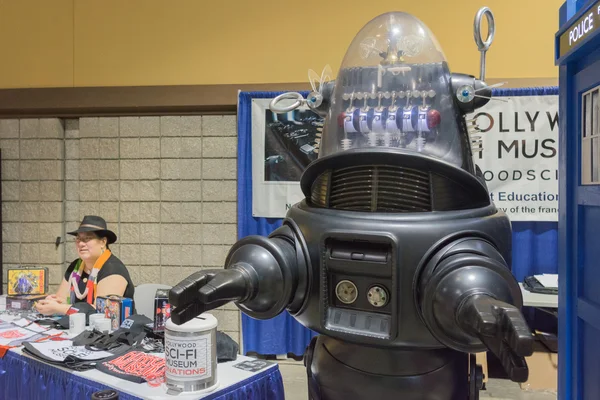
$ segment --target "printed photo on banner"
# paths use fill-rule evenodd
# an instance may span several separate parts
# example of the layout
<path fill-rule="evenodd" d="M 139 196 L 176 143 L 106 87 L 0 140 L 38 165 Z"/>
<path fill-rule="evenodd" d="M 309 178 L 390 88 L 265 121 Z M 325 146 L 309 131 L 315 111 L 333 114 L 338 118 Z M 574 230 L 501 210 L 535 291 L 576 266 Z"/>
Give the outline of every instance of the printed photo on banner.
<path fill-rule="evenodd" d="M 317 126 L 324 120 L 307 108 L 300 108 L 284 114 L 273 113 L 269 108 L 269 104 L 272 99 L 252 99 L 252 156 L 253 216 L 262 217 L 280 218 L 284 217 L 289 207 L 304 198 L 299 185 L 300 177 L 307 166 L 318 157 L 314 147 L 317 133 Z"/>
<path fill-rule="evenodd" d="M 558 96 L 554 95 L 520 96 L 502 97 L 503 101 L 492 101 L 466 118 L 475 119 L 480 131 L 481 151 L 473 153 L 474 161 L 481 170 L 489 189 L 491 198 L 497 207 L 505 211 L 512 221 L 558 221 Z M 275 114 L 269 108 L 270 99 L 252 99 L 252 175 L 253 217 L 284 218 L 289 208 L 304 199 L 299 182 L 304 169 L 319 156 L 314 148 L 318 125 L 323 122 L 322 118 L 306 108 L 301 108 L 289 113 Z"/>
<path fill-rule="evenodd" d="M 287 181 L 298 182 L 303 172 L 308 165 L 318 157 L 314 147 L 317 132 L 317 123 L 324 120 L 309 110 L 296 110 L 283 114 L 278 114 L 266 109 L 265 114 L 265 154 L 264 177 L 266 181 Z"/>
<path fill-rule="evenodd" d="M 558 95 L 547 96 L 517 96 L 506 98 L 508 102 L 492 101 L 472 115 L 467 116 L 467 119 L 474 118 L 480 131 L 482 151 L 474 154 L 474 161 L 481 169 L 492 199 L 496 206 L 506 212 L 512 221 L 558 221 Z"/>

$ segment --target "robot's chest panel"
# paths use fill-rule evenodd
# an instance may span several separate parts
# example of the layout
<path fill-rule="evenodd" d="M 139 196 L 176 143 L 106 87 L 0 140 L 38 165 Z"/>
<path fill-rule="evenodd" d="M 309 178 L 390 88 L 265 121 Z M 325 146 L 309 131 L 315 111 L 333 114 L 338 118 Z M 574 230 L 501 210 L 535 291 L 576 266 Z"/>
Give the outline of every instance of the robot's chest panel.
<path fill-rule="evenodd" d="M 394 250 L 391 244 L 384 241 L 327 240 L 324 251 L 322 277 L 324 305 L 324 324 L 327 329 L 353 335 L 369 336 L 387 340 L 393 335 L 392 328 L 392 316 L 395 309 L 397 300 L 396 296 Z"/>

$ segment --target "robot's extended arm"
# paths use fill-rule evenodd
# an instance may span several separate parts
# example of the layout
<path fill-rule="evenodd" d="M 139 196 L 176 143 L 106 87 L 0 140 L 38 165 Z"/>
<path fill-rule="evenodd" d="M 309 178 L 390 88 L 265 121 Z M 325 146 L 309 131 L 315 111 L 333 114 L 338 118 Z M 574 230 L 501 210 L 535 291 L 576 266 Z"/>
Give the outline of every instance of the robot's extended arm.
<path fill-rule="evenodd" d="M 225 269 L 215 269 L 196 272 L 172 288 L 169 294 L 169 301 L 173 308 L 171 316 L 174 323 L 182 324 L 206 311 L 219 307 L 233 300 L 243 312 L 257 319 L 273 318 L 287 308 L 291 310 L 298 308 L 303 302 L 307 285 L 307 268 L 302 247 L 291 225 L 285 225 L 272 233 L 268 238 L 260 236 L 249 236 L 237 242 L 230 251 L 225 263 Z"/>
<path fill-rule="evenodd" d="M 533 338 L 520 312 L 513 306 L 486 295 L 473 295 L 468 298 L 460 308 L 457 314 L 457 318 L 462 328 L 467 332 L 480 339 L 485 346 L 497 356 L 510 379 L 517 382 L 525 382 L 528 378 L 528 368 L 524 358 L 532 354 L 533 348 Z"/>
<path fill-rule="evenodd" d="M 520 289 L 503 258 L 489 242 L 480 238 L 467 237 L 449 244 L 439 251 L 429 260 L 420 281 L 420 290 L 421 312 L 426 324 L 437 339 L 448 347 L 461 351 L 473 353 L 490 350 L 497 356 L 512 381 L 523 382 L 528 379 L 528 370 L 524 357 L 531 355 L 533 351 L 533 338 L 520 310 L 522 306 L 522 297 Z"/>

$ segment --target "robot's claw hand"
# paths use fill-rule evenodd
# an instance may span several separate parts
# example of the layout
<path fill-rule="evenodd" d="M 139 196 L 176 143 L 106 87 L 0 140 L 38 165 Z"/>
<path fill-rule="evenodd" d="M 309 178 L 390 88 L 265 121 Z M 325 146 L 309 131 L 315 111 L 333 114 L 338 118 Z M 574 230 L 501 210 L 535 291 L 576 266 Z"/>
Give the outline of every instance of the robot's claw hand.
<path fill-rule="evenodd" d="M 247 295 L 249 291 L 248 281 L 242 272 L 236 269 L 227 269 L 223 270 L 209 270 L 196 272 L 185 279 L 171 289 L 169 293 L 169 301 L 172 307 L 171 319 L 176 324 L 182 324 L 190 320 L 206 311 L 219 307 L 231 301 L 236 301 L 244 299 Z"/>
<path fill-rule="evenodd" d="M 529 356 L 533 353 L 533 338 L 522 315 L 518 309 L 511 305 L 487 296 L 473 296 L 465 302 L 459 313 L 459 318 L 464 329 L 468 330 L 475 335 L 498 357 L 511 380 L 518 382 L 525 382 L 528 378 L 528 369 L 524 357 Z"/>

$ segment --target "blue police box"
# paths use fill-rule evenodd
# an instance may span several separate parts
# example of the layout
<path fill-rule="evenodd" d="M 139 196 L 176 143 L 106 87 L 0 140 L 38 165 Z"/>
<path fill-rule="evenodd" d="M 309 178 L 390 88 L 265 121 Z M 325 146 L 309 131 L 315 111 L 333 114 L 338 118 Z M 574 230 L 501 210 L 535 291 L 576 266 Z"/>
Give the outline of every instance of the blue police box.
<path fill-rule="evenodd" d="M 560 28 L 555 37 L 555 61 L 559 68 L 559 355 L 559 400 L 600 400 L 600 112 L 600 0 L 590 1 L 569 0 L 560 9 Z"/>

